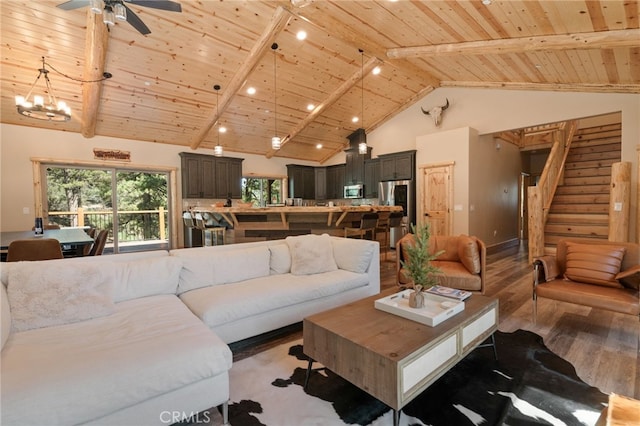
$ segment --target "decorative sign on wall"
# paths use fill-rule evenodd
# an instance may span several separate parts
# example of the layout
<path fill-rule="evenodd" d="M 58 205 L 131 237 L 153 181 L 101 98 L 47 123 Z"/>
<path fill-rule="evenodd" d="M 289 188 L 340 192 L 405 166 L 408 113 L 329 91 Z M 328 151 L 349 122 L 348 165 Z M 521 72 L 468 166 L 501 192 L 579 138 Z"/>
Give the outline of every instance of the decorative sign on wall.
<path fill-rule="evenodd" d="M 129 151 L 106 149 L 94 148 L 93 150 L 95 159 L 105 160 L 120 161 L 131 161 L 130 155 Z"/>

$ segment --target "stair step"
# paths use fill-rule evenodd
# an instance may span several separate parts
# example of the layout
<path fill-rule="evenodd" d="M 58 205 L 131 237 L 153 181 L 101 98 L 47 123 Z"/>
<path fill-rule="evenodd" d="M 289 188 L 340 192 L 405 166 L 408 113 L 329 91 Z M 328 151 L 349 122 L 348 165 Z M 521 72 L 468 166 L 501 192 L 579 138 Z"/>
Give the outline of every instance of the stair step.
<path fill-rule="evenodd" d="M 608 159 L 600 159 L 588 161 L 573 162 L 564 164 L 566 169 L 565 173 L 570 170 L 585 169 L 598 168 L 603 167 L 607 167 L 610 169 L 611 165 L 621 160 L 614 158 L 610 158 Z"/>
<path fill-rule="evenodd" d="M 567 157 L 566 163 L 573 163 L 578 162 L 600 160 L 615 159 L 616 161 L 620 161 L 621 157 L 620 149 L 608 152 L 601 152 L 577 153 L 572 153 L 570 148 L 570 152 Z"/>
<path fill-rule="evenodd" d="M 580 168 L 566 169 L 564 173 L 564 178 L 586 177 L 590 177 L 603 176 L 608 178 L 606 179 L 610 179 L 611 173 L 611 166 L 599 166 L 595 167 L 585 168 Z"/>
<path fill-rule="evenodd" d="M 568 238 L 576 238 L 576 236 L 570 236 L 572 237 L 557 235 L 548 235 L 550 236 L 545 236 L 545 247 L 549 246 L 550 247 L 555 247 L 561 239 Z M 604 237 L 596 236 L 578 236 L 578 238 L 589 238 L 597 240 L 606 240 L 608 239 L 608 235 Z"/>
<path fill-rule="evenodd" d="M 576 154 L 582 154 L 600 152 L 608 152 L 615 151 L 620 152 L 621 148 L 621 135 L 617 135 L 611 138 L 595 140 L 575 142 L 577 143 L 571 145 L 569 155 Z"/>
<path fill-rule="evenodd" d="M 556 191 L 556 195 L 568 195 L 591 194 L 610 194 L 610 184 L 604 185 L 579 185 L 559 186 Z"/>
<path fill-rule="evenodd" d="M 608 214 L 582 214 L 560 213 L 549 213 L 547 220 L 547 224 L 588 224 L 603 225 L 607 226 L 609 221 Z"/>
<path fill-rule="evenodd" d="M 552 204 L 582 204 L 586 205 L 597 204 L 609 204 L 610 194 L 606 194 L 563 194 L 554 196 Z"/>
<path fill-rule="evenodd" d="M 585 236 L 608 236 L 608 225 L 593 225 L 589 224 L 581 225 L 559 224 L 549 224 L 548 222 L 545 226 L 545 239 L 547 235 Z"/>
<path fill-rule="evenodd" d="M 563 186 L 580 185 L 609 185 L 611 180 L 610 176 L 595 176 L 591 177 L 565 177 L 563 182 Z"/>
<path fill-rule="evenodd" d="M 607 204 L 593 204 L 589 205 L 575 204 L 552 204 L 552 205 L 549 211 L 550 214 L 554 213 L 577 214 L 583 213 L 598 214 L 608 214 L 609 208 L 608 202 Z"/>

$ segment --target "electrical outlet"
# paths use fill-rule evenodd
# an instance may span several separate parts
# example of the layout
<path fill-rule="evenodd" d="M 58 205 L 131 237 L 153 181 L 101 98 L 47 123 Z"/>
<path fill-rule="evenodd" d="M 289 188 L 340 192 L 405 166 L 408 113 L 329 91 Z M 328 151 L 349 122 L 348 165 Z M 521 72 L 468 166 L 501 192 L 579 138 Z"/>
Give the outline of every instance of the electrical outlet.
<path fill-rule="evenodd" d="M 494 230 L 493 235 L 494 237 L 497 236 L 498 231 L 496 230 Z"/>
<path fill-rule="evenodd" d="M 23 207 L 22 211 L 24 215 L 29 215 L 30 213 L 30 208 L 28 207 Z"/>
<path fill-rule="evenodd" d="M 622 202 L 615 202 L 614 205 L 614 211 L 622 211 L 622 206 L 623 208 Z"/>

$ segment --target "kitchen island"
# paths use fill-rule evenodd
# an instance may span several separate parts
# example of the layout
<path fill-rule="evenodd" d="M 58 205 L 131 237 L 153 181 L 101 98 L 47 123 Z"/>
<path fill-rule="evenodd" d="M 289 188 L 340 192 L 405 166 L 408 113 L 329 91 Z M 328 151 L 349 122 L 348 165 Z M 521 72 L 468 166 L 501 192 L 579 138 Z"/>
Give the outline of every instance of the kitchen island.
<path fill-rule="evenodd" d="M 394 211 L 402 211 L 402 206 L 393 206 L 363 205 L 361 206 L 336 206 L 332 207 L 318 206 L 246 207 L 195 207 L 193 211 L 204 215 L 208 214 L 223 218 L 234 227 L 233 238 L 236 243 L 242 242 L 284 238 L 291 235 L 312 234 L 321 234 L 325 233 L 335 236 L 344 236 L 344 226 L 357 226 L 363 214 L 369 212 L 377 212 L 383 219 Z"/>

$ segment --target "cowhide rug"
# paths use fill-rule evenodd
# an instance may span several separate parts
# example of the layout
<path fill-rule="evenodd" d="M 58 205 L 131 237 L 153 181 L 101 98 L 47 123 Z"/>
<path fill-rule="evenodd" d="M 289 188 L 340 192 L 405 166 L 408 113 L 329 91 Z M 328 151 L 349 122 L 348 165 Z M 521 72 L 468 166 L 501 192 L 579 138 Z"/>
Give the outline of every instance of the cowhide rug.
<path fill-rule="evenodd" d="M 572 365 L 553 353 L 544 345 L 541 337 L 531 332 L 519 330 L 513 333 L 495 332 L 499 359 L 495 361 L 492 348 L 478 348 L 403 409 L 400 419 L 400 425 L 592 425 L 596 422 L 608 396 L 580 381 Z M 276 347 L 234 364 L 230 374 L 230 422 L 232 426 L 256 426 L 345 425 L 393 425 L 392 411 L 386 406 L 348 382 L 329 371 L 313 372 L 307 390 L 303 390 L 307 361 L 302 349 L 302 341 Z"/>

